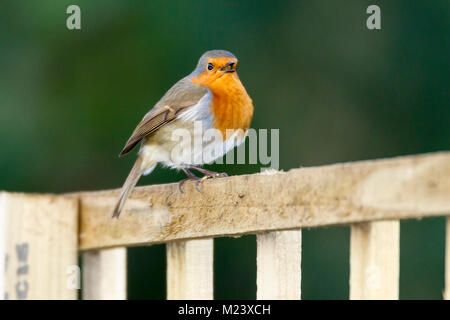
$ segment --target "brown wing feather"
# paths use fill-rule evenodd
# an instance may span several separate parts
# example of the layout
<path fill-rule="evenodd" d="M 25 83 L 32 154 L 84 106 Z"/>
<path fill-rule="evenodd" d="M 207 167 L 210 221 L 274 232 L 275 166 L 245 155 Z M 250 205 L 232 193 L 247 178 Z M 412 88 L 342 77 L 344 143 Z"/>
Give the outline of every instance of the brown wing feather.
<path fill-rule="evenodd" d="M 207 92 L 205 87 L 192 83 L 189 76 L 177 82 L 143 118 L 134 131 L 120 154 L 120 156 L 124 155 L 131 151 L 142 139 L 153 133 L 163 126 L 177 118 L 178 115 L 190 107 L 195 105 Z"/>

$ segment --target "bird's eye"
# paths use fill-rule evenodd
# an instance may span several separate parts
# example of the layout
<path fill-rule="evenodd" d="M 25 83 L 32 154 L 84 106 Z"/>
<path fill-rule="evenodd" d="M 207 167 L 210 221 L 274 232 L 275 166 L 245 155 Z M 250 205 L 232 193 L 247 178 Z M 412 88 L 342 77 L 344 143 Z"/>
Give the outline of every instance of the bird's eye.
<path fill-rule="evenodd" d="M 214 67 L 212 63 L 208 63 L 207 69 L 210 70 L 212 70 Z"/>

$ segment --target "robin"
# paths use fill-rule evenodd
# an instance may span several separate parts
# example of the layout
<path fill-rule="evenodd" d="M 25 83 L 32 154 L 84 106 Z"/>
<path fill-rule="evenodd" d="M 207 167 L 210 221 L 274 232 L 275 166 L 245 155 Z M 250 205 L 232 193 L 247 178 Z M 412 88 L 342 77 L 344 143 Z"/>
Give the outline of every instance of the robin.
<path fill-rule="evenodd" d="M 138 143 L 142 141 L 138 157 L 125 182 L 120 193 L 113 211 L 113 217 L 119 217 L 121 211 L 127 198 L 141 176 L 149 174 L 155 167 L 159 163 L 169 167 L 183 170 L 188 177 L 178 184 L 182 193 L 182 184 L 187 180 L 195 180 L 197 191 L 200 182 L 206 178 L 228 176 L 224 173 L 218 173 L 204 169 L 198 166 L 213 161 L 244 141 L 253 115 L 254 108 L 251 99 L 247 93 L 236 72 L 238 60 L 231 52 L 220 50 L 212 50 L 205 53 L 201 56 L 194 71 L 173 85 L 148 113 L 143 118 L 134 131 L 120 154 L 121 157 L 131 151 Z M 219 133 L 216 139 L 202 139 L 202 148 L 192 148 L 192 139 L 184 139 L 180 142 L 173 138 L 174 132 L 182 132 L 191 134 L 195 140 L 198 134 L 195 124 L 201 124 L 203 130 L 214 130 Z M 208 148 L 214 148 L 215 152 L 203 157 Z M 205 175 L 201 178 L 193 174 L 191 169 Z"/>

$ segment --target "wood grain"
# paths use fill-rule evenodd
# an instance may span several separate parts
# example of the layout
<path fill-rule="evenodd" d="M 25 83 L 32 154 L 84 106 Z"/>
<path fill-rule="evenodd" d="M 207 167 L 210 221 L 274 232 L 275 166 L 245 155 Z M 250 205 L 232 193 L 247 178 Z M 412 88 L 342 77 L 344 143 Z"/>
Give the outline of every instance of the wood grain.
<path fill-rule="evenodd" d="M 171 242 L 167 244 L 167 300 L 213 300 L 213 239 L 202 239 L 200 240 L 194 240 Z"/>
<path fill-rule="evenodd" d="M 447 216 L 446 223 L 446 236 L 445 257 L 445 290 L 443 296 L 444 300 L 450 300 L 450 218 L 448 217 Z"/>
<path fill-rule="evenodd" d="M 450 151 L 430 154 L 371 161 L 366 161 L 292 170 L 283 172 L 238 176 L 204 181 L 202 185 L 203 193 L 197 192 L 193 183 L 186 183 L 184 187 L 185 192 L 180 194 L 177 184 L 159 185 L 137 188 L 128 199 L 120 219 L 110 219 L 112 207 L 119 190 L 71 194 L 81 200 L 80 248 L 84 250 L 120 246 L 131 246 L 207 237 L 232 236 L 253 233 L 309 227 L 335 225 L 378 220 L 417 218 L 450 214 Z"/>
<path fill-rule="evenodd" d="M 350 300 L 397 300 L 399 296 L 399 267 L 400 225 L 399 221 L 381 221 L 377 222 L 363 223 L 352 225 L 351 230 L 350 271 Z"/>
<path fill-rule="evenodd" d="M 77 199 L 51 195 L 31 195 L 1 192 L 0 197 L 0 219 L 1 225 L 0 238 L 0 263 L 4 264 L 2 272 L 1 296 L 7 299 L 76 299 L 78 292 L 79 269 L 77 265 L 78 205 Z"/>
<path fill-rule="evenodd" d="M 299 300 L 301 297 L 301 230 L 290 230 L 288 231 L 277 231 L 260 234 L 257 235 L 257 300 Z"/>
<path fill-rule="evenodd" d="M 83 255 L 83 300 L 125 300 L 127 297 L 127 252 L 126 248 L 114 248 L 85 252 Z"/>

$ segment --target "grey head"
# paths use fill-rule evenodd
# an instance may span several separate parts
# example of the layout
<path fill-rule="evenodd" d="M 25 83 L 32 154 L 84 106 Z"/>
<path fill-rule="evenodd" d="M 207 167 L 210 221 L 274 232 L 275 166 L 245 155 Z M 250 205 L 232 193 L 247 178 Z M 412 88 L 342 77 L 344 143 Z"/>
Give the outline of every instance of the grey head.
<path fill-rule="evenodd" d="M 191 75 L 197 75 L 204 71 L 206 67 L 207 61 L 212 58 L 226 57 L 231 58 L 237 59 L 235 55 L 232 53 L 228 51 L 224 50 L 209 50 L 211 51 L 206 51 L 200 58 L 195 69 L 192 73 Z"/>

